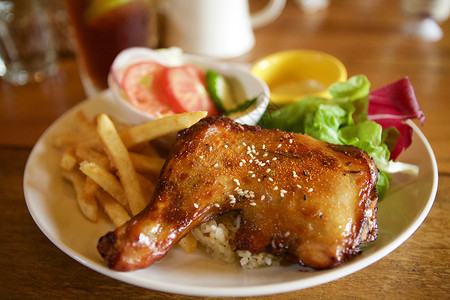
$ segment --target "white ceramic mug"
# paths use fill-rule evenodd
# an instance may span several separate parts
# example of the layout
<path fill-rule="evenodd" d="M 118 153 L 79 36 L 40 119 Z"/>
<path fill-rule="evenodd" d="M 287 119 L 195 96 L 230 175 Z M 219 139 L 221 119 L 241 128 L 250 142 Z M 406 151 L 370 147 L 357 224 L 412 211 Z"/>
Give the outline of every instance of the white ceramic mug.
<path fill-rule="evenodd" d="M 284 8 L 286 0 L 272 0 L 262 9 L 251 14 L 247 0 L 166 0 L 162 2 L 161 10 L 164 17 L 164 47 L 174 46 L 182 48 L 184 52 L 209 56 L 217 58 L 230 58 L 240 56 L 253 48 L 255 41 L 253 29 L 269 24 L 279 16 Z"/>

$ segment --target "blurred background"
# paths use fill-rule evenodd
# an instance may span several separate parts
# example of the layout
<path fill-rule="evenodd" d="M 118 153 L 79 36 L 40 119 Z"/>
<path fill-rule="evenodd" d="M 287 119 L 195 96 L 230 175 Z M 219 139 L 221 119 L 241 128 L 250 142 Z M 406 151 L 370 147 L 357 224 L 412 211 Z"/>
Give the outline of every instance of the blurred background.
<path fill-rule="evenodd" d="M 13 115 L 27 121 L 39 124 L 29 129 L 36 132 L 31 140 L 11 134 L 4 137 L 9 143 L 27 144 L 33 142 L 52 120 L 77 103 L 106 87 L 106 78 L 110 64 L 120 49 L 132 46 L 167 47 L 168 26 L 167 17 L 180 6 L 172 6 L 172 10 L 167 10 L 167 3 L 177 4 L 177 0 L 64 0 L 40 0 L 34 1 L 24 0 L 0 1 L 1 18 L 0 27 L 1 38 L 0 43 L 0 125 L 20 133 L 17 123 L 9 123 Z M 278 16 L 263 26 L 252 28 L 247 37 L 255 39 L 248 49 L 238 55 L 216 58 L 223 60 L 250 65 L 260 59 L 275 52 L 293 49 L 311 49 L 328 53 L 338 58 L 345 65 L 349 77 L 363 72 L 370 80 L 374 89 L 408 75 L 416 88 L 419 100 L 433 97 L 435 90 L 446 85 L 442 72 L 450 63 L 449 0 L 368 0 L 364 1 L 348 0 L 331 1 L 327 0 L 280 0 L 282 5 Z M 248 5 L 249 13 L 259 12 L 270 4 L 272 0 L 236 0 Z M 101 81 L 100 87 L 92 88 L 92 84 L 86 82 L 97 70 Z M 222 23 L 225 27 L 233 23 L 234 14 L 224 16 Z M 136 27 L 146 29 L 133 40 L 127 32 L 134 32 Z M 37 93 L 36 100 L 24 99 Z M 82 11 L 88 18 L 76 17 Z M 187 19 L 174 16 L 174 22 Z M 12 9 L 12 4 L 16 4 L 16 17 Z M 74 19 L 90 22 L 73 23 Z M 425 110 L 428 103 L 420 102 Z M 8 76 L 8 69 L 13 74 L 19 76 Z M 32 61 L 31 66 L 26 66 L 28 60 Z M 144 3 L 146 9 L 138 8 Z M 91 76 L 86 76 L 87 71 L 92 72 Z M 213 26 L 202 26 L 208 30 Z M 200 6 L 203 0 L 196 0 Z M 239 40 L 245 43 L 245 37 Z"/>
<path fill-rule="evenodd" d="M 0 2 L 1 19 L 0 24 L 0 93 L 1 97 L 0 124 L 8 127 L 10 115 L 18 115 L 28 122 L 38 119 L 54 119 L 72 106 L 106 86 L 106 78 L 111 61 L 121 49 L 131 46 L 167 47 L 168 25 L 167 19 L 169 14 L 177 10 L 177 4 L 168 10 L 167 5 L 178 0 L 64 0 L 22 0 L 4 1 Z M 255 40 L 244 52 L 237 55 L 218 59 L 250 65 L 259 59 L 275 52 L 291 49 L 312 49 L 331 54 L 343 62 L 350 76 L 364 72 L 375 88 L 408 75 L 417 88 L 418 98 L 429 99 L 435 89 L 445 85 L 441 70 L 450 64 L 450 43 L 449 20 L 450 0 L 341 0 L 337 1 L 321 0 L 287 0 L 282 2 L 278 17 L 260 27 L 252 28 L 247 37 Z M 249 13 L 258 12 L 269 4 L 271 0 L 237 0 L 248 5 Z M 101 83 L 99 88 L 93 89 L 86 84 L 86 65 L 91 73 L 98 71 Z M 30 115 L 28 105 L 39 107 L 48 106 L 52 108 L 39 113 L 44 116 Z M 225 27 L 234 22 L 235 14 L 229 14 L 221 21 Z M 36 130 L 36 136 L 48 126 L 49 120 L 30 130 Z M 37 90 L 40 94 L 37 101 L 22 99 L 24 95 L 35 94 Z M 129 32 L 137 32 L 132 28 L 145 28 L 133 41 Z M 16 137 L 14 143 L 28 143 Z M 187 18 L 174 16 L 172 22 Z M 20 75 L 8 77 L 8 71 Z M 80 11 L 85 14 L 85 18 L 79 18 Z M 10 135 L 4 138 L 10 140 L 15 135 Z M 138 7 L 144 3 L 145 9 Z M 245 37 L 238 40 L 244 43 Z M 200 6 L 202 0 L 196 0 Z M 213 26 L 202 26 L 207 29 Z M 16 130 L 16 125 L 10 130 Z"/>
<path fill-rule="evenodd" d="M 92 76 L 105 77 L 113 58 L 124 48 L 135 46 L 147 46 L 153 48 L 172 46 L 179 46 L 189 53 L 202 54 L 202 49 L 189 47 L 180 35 L 200 36 L 205 24 L 180 23 L 180 19 L 186 19 L 186 11 L 175 12 L 182 2 L 167 0 L 87 0 L 77 1 L 39 0 L 35 1 L 15 0 L 0 2 L 1 24 L 0 59 L 0 76 L 13 85 L 20 85 L 35 81 L 41 81 L 56 74 L 58 63 L 78 56 L 80 72 L 86 72 L 86 65 L 96 65 L 99 70 L 88 70 Z M 405 43 L 410 43 L 410 51 L 420 51 L 412 48 L 423 47 L 441 40 L 445 37 L 441 27 L 448 20 L 450 12 L 450 0 L 339 1 L 321 0 L 288 0 L 285 5 L 290 9 L 285 9 L 283 0 L 279 8 L 281 14 L 289 13 L 289 18 L 275 18 L 267 24 L 254 29 L 254 36 L 245 36 L 235 42 L 242 44 L 255 37 L 255 41 L 244 50 L 235 54 L 219 56 L 219 47 L 214 48 L 216 52 L 205 53 L 221 59 L 231 59 L 235 61 L 249 62 L 268 54 L 265 49 L 272 51 L 299 48 L 313 49 L 332 53 L 347 64 L 369 62 L 375 47 L 369 47 L 373 43 L 383 43 L 384 59 L 388 60 Z M 51 68 L 40 75 L 17 78 L 19 76 L 8 76 L 8 68 L 12 73 L 14 68 L 27 68 L 34 72 L 36 68 Z M 264 9 L 270 1 L 248 0 L 250 13 Z M 271 40 L 258 39 L 259 34 L 272 34 L 271 30 L 277 30 L 277 45 L 264 45 Z M 228 27 L 238 19 L 238 9 L 221 20 L 216 19 L 214 23 L 222 22 Z M 369 33 L 376 30 L 383 33 L 383 40 L 365 40 Z M 350 44 L 342 34 L 349 31 L 360 41 L 359 45 Z M 216 32 L 204 37 L 205 43 L 215 44 L 214 35 L 219 35 L 220 26 L 215 26 Z M 44 65 L 32 66 L 27 61 L 33 55 L 40 55 L 39 60 Z M 355 8 L 356 5 L 359 14 L 350 18 L 339 12 Z M 177 31 L 176 25 L 194 28 L 195 32 Z M 198 20 L 203 7 L 199 4 L 192 12 Z M 102 89 L 107 87 L 105 82 L 96 84 Z M 333 40 L 321 38 L 324 36 L 334 36 Z M 385 11 L 382 16 L 376 13 L 379 9 Z M 348 47 L 354 49 L 354 53 L 347 51 Z M 348 59 L 348 53 L 352 53 L 352 60 Z M 85 89 L 90 90 L 83 81 Z M 226 39 L 222 33 L 221 40 Z M 20 67 L 21 58 L 24 62 Z"/>

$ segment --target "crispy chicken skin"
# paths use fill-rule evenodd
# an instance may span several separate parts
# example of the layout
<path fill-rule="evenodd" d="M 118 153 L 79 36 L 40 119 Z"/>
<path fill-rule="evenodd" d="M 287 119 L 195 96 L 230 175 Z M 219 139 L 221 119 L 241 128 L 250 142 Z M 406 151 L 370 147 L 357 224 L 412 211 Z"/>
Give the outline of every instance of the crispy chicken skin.
<path fill-rule="evenodd" d="M 234 210 L 241 211 L 241 226 L 236 234 L 236 248 L 254 253 L 266 252 L 281 256 L 291 262 L 316 269 L 323 269 L 336 266 L 360 252 L 359 245 L 377 239 L 377 197 L 375 187 L 378 177 L 378 171 L 372 159 L 360 149 L 350 146 L 339 146 L 319 141 L 306 135 L 285 132 L 278 130 L 264 130 L 259 127 L 241 125 L 225 117 L 209 117 L 178 134 L 177 140 L 161 172 L 159 181 L 150 204 L 129 222 L 100 238 L 97 249 L 110 268 L 119 271 L 127 271 L 145 268 L 164 257 L 172 246 L 193 228 L 206 221 Z"/>

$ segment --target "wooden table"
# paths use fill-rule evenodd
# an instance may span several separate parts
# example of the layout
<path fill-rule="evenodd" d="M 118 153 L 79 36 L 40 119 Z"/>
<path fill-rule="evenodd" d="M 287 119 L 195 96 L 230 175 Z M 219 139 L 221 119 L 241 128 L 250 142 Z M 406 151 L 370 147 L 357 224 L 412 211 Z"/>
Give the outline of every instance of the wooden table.
<path fill-rule="evenodd" d="M 292 1 L 288 1 L 287 7 L 281 17 L 269 26 L 256 30 L 256 45 L 253 51 L 235 60 L 243 62 L 252 62 L 261 57 L 280 50 L 303 48 L 325 51 L 340 58 L 347 67 L 349 75 L 363 73 L 370 79 L 373 90 L 408 75 L 427 119 L 423 131 L 433 148 L 437 159 L 439 170 L 439 188 L 433 208 L 422 226 L 401 246 L 383 259 L 356 273 L 336 281 L 307 289 L 284 294 L 260 297 L 264 299 L 328 298 L 333 299 L 363 298 L 372 299 L 448 299 L 450 292 L 449 242 L 450 180 L 450 20 L 442 25 L 445 34 L 443 39 L 435 43 L 421 41 L 404 34 L 405 17 L 400 10 L 399 1 L 383 0 L 335 0 L 327 10 L 311 15 L 304 14 Z M 42 83 L 16 87 L 0 80 L 0 233 L 2 242 L 0 248 L 0 299 L 21 298 L 78 299 L 101 298 L 191 299 L 192 297 L 165 294 L 133 286 L 108 278 L 81 265 L 55 247 L 41 232 L 32 220 L 26 206 L 22 186 L 24 167 L 32 147 L 42 133 L 57 117 L 85 98 L 74 59 L 69 58 L 61 59 L 59 75 Z"/>

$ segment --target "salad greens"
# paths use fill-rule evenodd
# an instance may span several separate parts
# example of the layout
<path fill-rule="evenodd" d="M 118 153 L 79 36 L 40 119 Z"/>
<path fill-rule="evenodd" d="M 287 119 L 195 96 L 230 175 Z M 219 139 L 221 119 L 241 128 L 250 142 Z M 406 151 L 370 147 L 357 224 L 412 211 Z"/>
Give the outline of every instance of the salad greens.
<path fill-rule="evenodd" d="M 407 77 L 405 77 L 399 80 L 370 93 L 369 98 L 368 118 L 382 125 L 383 129 L 388 129 L 394 126 L 400 133 L 399 139 L 391 152 L 391 160 L 395 160 L 403 150 L 409 147 L 412 141 L 412 128 L 403 121 L 411 119 L 418 119 L 423 126 L 425 121 L 425 116 L 418 103 L 412 85 Z"/>
<path fill-rule="evenodd" d="M 232 86 L 230 82 L 231 78 L 227 78 L 219 73 L 213 70 L 207 70 L 205 77 L 206 84 L 206 88 L 210 97 L 219 113 L 228 116 L 235 113 L 245 111 L 251 106 L 256 103 L 257 99 L 256 97 L 250 99 L 246 99 L 243 103 L 236 94 L 239 94 L 239 92 L 235 90 L 239 88 L 242 89 L 241 85 L 237 86 L 236 85 Z"/>
<path fill-rule="evenodd" d="M 368 115 L 370 94 L 370 83 L 365 75 L 357 75 L 350 78 L 345 82 L 333 84 L 328 91 L 332 98 L 308 97 L 275 110 L 268 110 L 259 121 L 259 125 L 264 128 L 277 129 L 287 131 L 307 134 L 322 141 L 337 144 L 355 146 L 367 152 L 372 158 L 380 171 L 380 175 L 377 184 L 378 199 L 383 199 L 389 187 L 389 181 L 391 177 L 389 170 L 392 160 L 391 153 L 402 137 L 401 133 L 397 128 L 403 126 L 402 121 L 395 112 L 391 111 L 392 119 L 397 119 L 397 124 L 385 128 L 377 122 L 370 120 Z M 383 98 L 384 104 L 397 100 Z M 415 97 L 404 101 L 417 103 Z M 399 85 L 393 85 L 389 89 L 397 89 Z M 416 111 L 421 111 L 417 104 Z M 410 115 L 407 119 L 415 116 Z"/>

